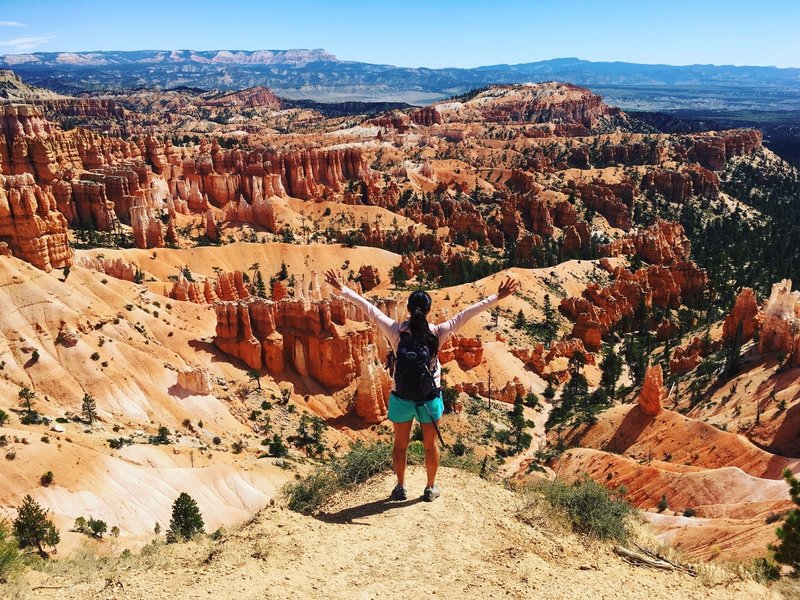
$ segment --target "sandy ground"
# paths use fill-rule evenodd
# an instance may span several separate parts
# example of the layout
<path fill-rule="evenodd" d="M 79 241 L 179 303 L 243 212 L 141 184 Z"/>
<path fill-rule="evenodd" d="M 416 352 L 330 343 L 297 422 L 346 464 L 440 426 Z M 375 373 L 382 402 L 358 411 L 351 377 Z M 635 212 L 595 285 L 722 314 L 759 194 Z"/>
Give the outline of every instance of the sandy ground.
<path fill-rule="evenodd" d="M 412 468 L 409 481 L 410 499 L 399 504 L 385 501 L 392 484 L 391 477 L 380 477 L 331 503 L 320 518 L 305 517 L 283 508 L 267 508 L 250 523 L 211 546 L 207 543 L 168 547 L 169 559 L 145 571 L 134 570 L 90 577 L 85 583 L 74 584 L 56 577 L 33 574 L 27 585 L 48 587 L 29 593 L 29 598 L 90 599 L 230 598 L 249 599 L 407 598 L 422 595 L 439 598 L 643 599 L 737 599 L 778 598 L 759 584 L 740 581 L 712 587 L 705 578 L 632 567 L 615 556 L 608 545 L 579 538 L 554 526 L 528 525 L 515 518 L 522 497 L 469 474 L 445 469 L 440 476 L 443 497 L 428 505 L 415 496 L 424 486 L 423 468 Z"/>

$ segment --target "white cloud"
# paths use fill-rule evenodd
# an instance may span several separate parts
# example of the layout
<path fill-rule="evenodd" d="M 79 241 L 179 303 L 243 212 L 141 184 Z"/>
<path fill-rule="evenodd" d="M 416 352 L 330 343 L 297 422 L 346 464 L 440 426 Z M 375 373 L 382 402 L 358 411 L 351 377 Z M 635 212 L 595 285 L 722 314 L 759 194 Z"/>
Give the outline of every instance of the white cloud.
<path fill-rule="evenodd" d="M 7 47 L 10 52 L 20 52 L 32 50 L 39 46 L 56 38 L 56 35 L 48 35 L 24 37 L 15 38 L 10 40 L 0 40 L 0 47 Z"/>
<path fill-rule="evenodd" d="M 25 24 L 22 23 L 17 21 L 0 21 L 0 27 L 25 27 Z"/>

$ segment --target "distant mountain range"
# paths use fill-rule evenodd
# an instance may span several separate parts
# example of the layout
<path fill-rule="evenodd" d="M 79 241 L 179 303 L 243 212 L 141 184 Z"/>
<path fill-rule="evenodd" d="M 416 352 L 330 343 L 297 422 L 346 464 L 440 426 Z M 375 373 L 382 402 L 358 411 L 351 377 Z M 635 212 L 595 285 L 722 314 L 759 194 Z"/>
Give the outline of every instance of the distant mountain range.
<path fill-rule="evenodd" d="M 183 86 L 211 89 L 236 89 L 264 85 L 285 97 L 329 101 L 355 100 L 378 101 L 400 101 L 422 104 L 491 84 L 559 80 L 586 86 L 605 96 L 608 102 L 629 109 L 652 110 L 703 109 L 708 110 L 800 110 L 800 68 L 698 65 L 683 66 L 653 65 L 618 62 L 592 62 L 570 57 L 515 65 L 500 64 L 467 69 L 457 68 L 434 69 L 401 67 L 340 60 L 323 50 L 245 50 L 196 51 L 192 50 L 161 50 L 33 53 L 0 55 L 0 67 L 11 67 L 28 82 L 63 93 L 73 94 L 88 91 L 106 91 L 144 87 L 166 89 Z"/>

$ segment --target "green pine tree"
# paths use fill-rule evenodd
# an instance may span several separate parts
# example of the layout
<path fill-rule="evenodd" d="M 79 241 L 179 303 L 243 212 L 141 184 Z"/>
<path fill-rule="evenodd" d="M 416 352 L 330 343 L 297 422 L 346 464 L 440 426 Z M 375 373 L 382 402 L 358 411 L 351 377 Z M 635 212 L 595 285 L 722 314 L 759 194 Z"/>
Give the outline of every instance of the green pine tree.
<path fill-rule="evenodd" d="M 247 371 L 248 377 L 252 380 L 256 381 L 258 389 L 260 390 L 262 389 L 260 381 L 261 374 L 259 370 L 255 369 L 251 369 Z"/>
<path fill-rule="evenodd" d="M 82 405 L 82 413 L 85 420 L 91 428 L 92 424 L 97 418 L 96 406 L 96 402 L 94 398 L 89 394 L 85 393 L 83 398 Z"/>
<path fill-rule="evenodd" d="M 256 270 L 254 278 L 255 294 L 258 297 L 263 298 L 267 298 L 267 290 L 266 285 L 260 270 Z"/>
<path fill-rule="evenodd" d="M 172 505 L 172 516 L 167 534 L 167 539 L 168 543 L 179 541 L 187 541 L 197 534 L 204 533 L 204 522 L 196 502 L 191 496 L 183 491 Z"/>
<path fill-rule="evenodd" d="M 20 389 L 18 395 L 20 402 L 24 407 L 28 413 L 33 412 L 33 401 L 36 397 L 36 393 L 26 386 Z"/>
<path fill-rule="evenodd" d="M 602 372 L 600 384 L 609 398 L 614 398 L 616 391 L 616 384 L 622 373 L 622 369 L 623 365 L 621 357 L 617 355 L 612 346 L 608 345 L 605 350 L 604 356 L 600 364 L 600 368 Z"/>
<path fill-rule="evenodd" d="M 800 509 L 796 508 L 787 513 L 781 526 L 777 528 L 776 535 L 780 541 L 778 545 L 769 547 L 775 552 L 774 557 L 777 562 L 791 566 L 797 572 L 800 565 Z M 789 469 L 784 469 L 783 476 L 790 487 L 790 494 L 792 501 L 800 507 L 800 481 L 794 477 Z"/>
<path fill-rule="evenodd" d="M 47 558 L 46 546 L 53 548 L 60 542 L 60 533 L 48 516 L 48 511 L 44 510 L 29 494 L 23 498 L 22 504 L 17 510 L 17 516 L 13 523 L 13 531 L 20 548 L 35 548 L 43 558 Z"/>
<path fill-rule="evenodd" d="M 512 429 L 513 451 L 518 453 L 529 447 L 533 437 L 526 431 L 529 422 L 524 418 L 523 398 L 517 394 L 514 404 L 514 407 L 510 417 L 510 421 Z"/>

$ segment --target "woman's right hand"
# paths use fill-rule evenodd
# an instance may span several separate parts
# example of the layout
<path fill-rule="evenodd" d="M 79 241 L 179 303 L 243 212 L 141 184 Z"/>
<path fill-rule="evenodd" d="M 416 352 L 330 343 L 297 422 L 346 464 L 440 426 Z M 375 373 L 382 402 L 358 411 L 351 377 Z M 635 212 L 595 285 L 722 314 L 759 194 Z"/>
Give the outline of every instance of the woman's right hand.
<path fill-rule="evenodd" d="M 336 290 L 340 291 L 344 285 L 343 282 L 337 273 L 334 270 L 330 269 L 325 272 L 325 282 L 327 283 Z"/>

